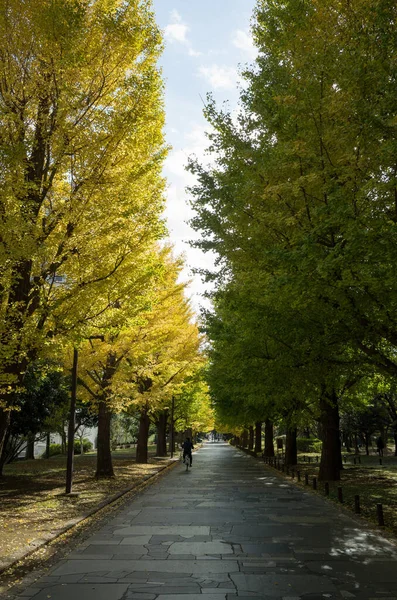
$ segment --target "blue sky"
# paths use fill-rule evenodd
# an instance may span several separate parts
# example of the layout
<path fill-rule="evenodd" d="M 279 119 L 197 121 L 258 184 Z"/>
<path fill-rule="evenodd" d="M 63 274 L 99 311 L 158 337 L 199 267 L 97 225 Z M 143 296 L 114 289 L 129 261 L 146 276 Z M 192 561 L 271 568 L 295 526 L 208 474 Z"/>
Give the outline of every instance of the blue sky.
<path fill-rule="evenodd" d="M 194 278 L 189 291 L 196 308 L 206 303 L 199 297 L 203 287 L 199 277 L 192 277 L 191 267 L 202 267 L 211 264 L 211 257 L 206 257 L 196 250 L 190 248 L 186 241 L 197 236 L 186 223 L 191 214 L 187 201 L 186 186 L 192 183 L 192 178 L 184 169 L 188 156 L 193 154 L 204 159 L 204 151 L 207 144 L 205 137 L 206 123 L 202 114 L 203 100 L 210 91 L 219 103 L 229 100 L 230 110 L 234 110 L 238 102 L 239 67 L 254 60 L 256 54 L 251 39 L 249 27 L 256 0 L 153 0 L 157 21 L 164 33 L 165 49 L 161 62 L 166 85 L 166 131 L 167 141 L 172 147 L 164 171 L 168 183 L 166 212 L 171 239 L 178 253 L 185 252 L 187 264 L 184 279 Z"/>

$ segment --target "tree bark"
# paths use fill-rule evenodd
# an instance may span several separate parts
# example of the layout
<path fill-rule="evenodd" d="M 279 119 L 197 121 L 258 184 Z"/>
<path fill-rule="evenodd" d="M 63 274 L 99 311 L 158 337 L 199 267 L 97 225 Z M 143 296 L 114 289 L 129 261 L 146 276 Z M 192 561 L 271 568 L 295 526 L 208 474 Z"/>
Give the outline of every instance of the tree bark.
<path fill-rule="evenodd" d="M 8 428 L 5 435 L 4 440 L 2 451 L 0 454 L 0 478 L 1 476 L 2 478 L 4 465 L 7 463 L 8 456 L 7 447 L 10 436 L 10 429 Z"/>
<path fill-rule="evenodd" d="M 96 478 L 109 478 L 114 477 L 114 472 L 112 462 L 110 439 L 111 430 L 110 430 L 112 414 L 108 407 L 106 400 L 101 400 L 98 405 L 98 427 L 97 450 L 97 461 Z"/>
<path fill-rule="evenodd" d="M 254 448 L 254 429 L 252 425 L 250 425 L 249 428 L 249 435 L 248 447 L 251 452 Z"/>
<path fill-rule="evenodd" d="M 25 457 L 28 460 L 32 460 L 36 457 L 34 457 L 34 452 L 35 436 L 31 434 L 30 433 L 27 437 L 27 443 Z"/>
<path fill-rule="evenodd" d="M 142 409 L 140 414 L 140 418 L 138 438 L 136 452 L 136 463 L 141 464 L 147 464 L 148 460 L 148 442 L 150 421 L 148 414 L 147 415 L 148 407 L 147 406 Z"/>
<path fill-rule="evenodd" d="M 167 451 L 166 434 L 168 418 L 168 410 L 164 410 L 160 412 L 156 421 L 157 441 L 156 456 L 161 457 L 167 457 Z"/>
<path fill-rule="evenodd" d="M 46 448 L 45 455 L 46 459 L 49 459 L 50 457 L 50 441 L 51 441 L 50 437 L 50 433 L 47 433 L 46 436 Z"/>
<path fill-rule="evenodd" d="M 297 428 L 288 428 L 286 436 L 285 462 L 288 466 L 293 466 L 297 465 Z"/>
<path fill-rule="evenodd" d="M 261 453 L 262 451 L 262 422 L 258 420 L 255 424 L 255 452 L 257 453 Z"/>
<path fill-rule="evenodd" d="M 267 457 L 274 457 L 275 453 L 274 452 L 274 444 L 273 439 L 274 435 L 273 430 L 273 423 L 270 419 L 266 419 L 265 422 L 265 442 L 264 455 Z"/>
<path fill-rule="evenodd" d="M 322 436 L 322 450 L 319 474 L 319 480 L 324 481 L 339 481 L 342 462 L 339 422 L 339 412 L 338 399 L 334 390 L 330 396 L 323 394 L 320 400 L 320 420 Z"/>
<path fill-rule="evenodd" d="M 5 410 L 1 408 L 0 409 L 0 456 L 2 456 L 3 450 L 4 445 L 7 433 L 10 423 L 10 410 Z M 0 470 L 0 477 L 2 473 Z"/>
<path fill-rule="evenodd" d="M 244 429 L 243 431 L 241 443 L 243 448 L 246 448 L 248 444 L 248 433 L 247 429 Z"/>

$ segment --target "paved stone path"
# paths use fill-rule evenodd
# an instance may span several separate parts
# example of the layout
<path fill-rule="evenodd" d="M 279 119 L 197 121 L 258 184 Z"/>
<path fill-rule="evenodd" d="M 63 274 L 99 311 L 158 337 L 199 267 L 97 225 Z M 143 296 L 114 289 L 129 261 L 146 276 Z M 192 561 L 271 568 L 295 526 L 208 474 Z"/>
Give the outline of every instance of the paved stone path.
<path fill-rule="evenodd" d="M 230 600 L 236 598 L 252 599 L 315 600 L 342 598 L 397 600 L 397 556 L 395 547 L 323 500 L 295 487 L 257 461 L 225 444 L 206 444 L 194 458 L 193 469 L 187 474 L 179 463 L 171 472 L 141 494 L 120 512 L 117 517 L 52 569 L 48 575 L 26 590 L 21 597 L 42 600 Z"/>

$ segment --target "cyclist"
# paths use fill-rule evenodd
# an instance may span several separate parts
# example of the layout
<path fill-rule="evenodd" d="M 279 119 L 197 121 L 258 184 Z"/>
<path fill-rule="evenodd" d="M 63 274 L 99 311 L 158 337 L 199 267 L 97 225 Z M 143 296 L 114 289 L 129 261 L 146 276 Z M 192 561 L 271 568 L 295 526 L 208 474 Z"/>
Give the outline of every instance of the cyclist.
<path fill-rule="evenodd" d="M 183 458 L 184 460 L 187 455 L 189 457 L 190 461 L 190 467 L 192 467 L 192 451 L 194 448 L 193 443 L 191 442 L 189 437 L 187 437 L 185 442 L 182 444 L 183 452 Z"/>

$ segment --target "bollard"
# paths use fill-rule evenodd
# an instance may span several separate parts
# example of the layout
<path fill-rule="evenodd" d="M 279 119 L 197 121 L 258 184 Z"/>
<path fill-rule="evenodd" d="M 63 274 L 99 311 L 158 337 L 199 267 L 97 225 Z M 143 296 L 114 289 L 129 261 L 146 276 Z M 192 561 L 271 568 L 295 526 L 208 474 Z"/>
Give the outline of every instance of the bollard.
<path fill-rule="evenodd" d="M 348 462 L 347 461 L 347 456 L 345 455 L 344 454 L 343 459 L 344 463 Z"/>
<path fill-rule="evenodd" d="M 308 475 L 309 474 L 305 473 L 305 485 L 308 485 L 309 484 Z"/>
<path fill-rule="evenodd" d="M 361 464 L 361 456 L 358 456 L 358 463 Z"/>
<path fill-rule="evenodd" d="M 326 481 L 324 485 L 325 495 L 328 496 L 329 496 L 329 483 L 327 482 Z"/>
<path fill-rule="evenodd" d="M 378 524 L 379 526 L 383 526 L 385 525 L 384 521 L 383 508 L 382 504 L 377 504 L 377 512 Z"/>
<path fill-rule="evenodd" d="M 353 460 L 354 465 L 356 465 L 356 457 L 354 457 Z"/>
<path fill-rule="evenodd" d="M 313 489 L 313 490 L 317 490 L 317 479 L 315 478 L 313 478 L 313 483 L 312 481 Z"/>
<path fill-rule="evenodd" d="M 355 507 L 355 512 L 356 514 L 360 514 L 361 511 L 360 506 L 360 497 L 359 495 L 355 495 L 354 499 Z"/>
<path fill-rule="evenodd" d="M 379 463 L 382 467 L 382 458 L 379 458 Z"/>
<path fill-rule="evenodd" d="M 343 491 L 342 487 L 339 487 L 337 488 L 338 492 L 338 499 L 340 503 L 343 503 Z"/>
<path fill-rule="evenodd" d="M 301 480 L 301 474 L 299 470 L 297 472 L 297 479 L 299 483 Z"/>

